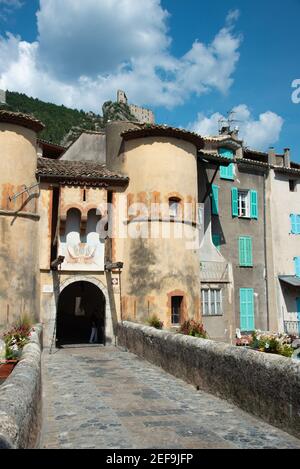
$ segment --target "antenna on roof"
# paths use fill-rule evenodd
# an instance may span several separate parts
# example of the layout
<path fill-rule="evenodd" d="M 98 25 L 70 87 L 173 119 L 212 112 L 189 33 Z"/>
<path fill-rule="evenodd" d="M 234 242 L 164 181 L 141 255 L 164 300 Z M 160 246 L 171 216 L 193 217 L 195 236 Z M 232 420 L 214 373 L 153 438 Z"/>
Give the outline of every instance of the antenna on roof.
<path fill-rule="evenodd" d="M 230 135 L 234 133 L 237 134 L 239 130 L 239 129 L 238 125 L 237 127 L 236 125 L 234 130 L 232 130 L 232 125 L 235 124 L 242 122 L 238 120 L 233 118 L 237 111 L 231 110 L 227 112 L 227 118 L 223 118 L 219 119 L 218 123 L 219 125 L 219 134 L 222 135 Z"/>

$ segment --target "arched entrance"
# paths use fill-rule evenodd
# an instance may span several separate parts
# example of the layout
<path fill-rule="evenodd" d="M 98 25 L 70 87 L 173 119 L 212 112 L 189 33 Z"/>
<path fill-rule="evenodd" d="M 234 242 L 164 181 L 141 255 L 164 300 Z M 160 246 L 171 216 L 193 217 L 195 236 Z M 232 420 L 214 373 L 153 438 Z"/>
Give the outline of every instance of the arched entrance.
<path fill-rule="evenodd" d="M 57 324 L 56 333 L 57 345 L 72 344 L 84 344 L 89 343 L 91 333 L 92 321 L 96 322 L 98 334 L 98 343 L 105 344 L 105 326 L 106 300 L 104 295 L 100 289 L 94 284 L 87 281 L 77 281 L 66 286 L 61 292 L 58 299 L 57 312 Z"/>

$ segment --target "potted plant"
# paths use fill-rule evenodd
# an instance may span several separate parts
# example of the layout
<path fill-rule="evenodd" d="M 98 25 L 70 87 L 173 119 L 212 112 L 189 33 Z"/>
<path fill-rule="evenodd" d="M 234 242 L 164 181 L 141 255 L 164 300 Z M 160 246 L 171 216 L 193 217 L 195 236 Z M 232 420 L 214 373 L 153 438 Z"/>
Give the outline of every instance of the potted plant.
<path fill-rule="evenodd" d="M 27 319 L 22 321 L 22 317 L 10 330 L 3 334 L 2 341 L 2 348 L 0 345 L 0 379 L 6 379 L 10 374 L 20 359 L 22 352 L 23 348 L 29 341 L 31 329 L 31 326 Z"/>

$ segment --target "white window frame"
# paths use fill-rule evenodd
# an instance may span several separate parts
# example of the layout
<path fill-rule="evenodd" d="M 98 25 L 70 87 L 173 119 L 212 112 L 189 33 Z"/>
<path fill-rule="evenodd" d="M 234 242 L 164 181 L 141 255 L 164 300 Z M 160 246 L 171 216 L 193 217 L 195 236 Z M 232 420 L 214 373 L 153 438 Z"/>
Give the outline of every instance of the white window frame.
<path fill-rule="evenodd" d="M 222 316 L 223 314 L 222 288 L 202 288 L 201 290 L 202 304 L 202 312 L 203 316 Z M 217 296 L 217 292 L 219 292 L 219 299 Z M 204 295 L 207 294 L 207 296 Z M 207 297 L 207 302 L 206 300 Z"/>
<path fill-rule="evenodd" d="M 250 218 L 251 208 L 251 194 L 250 190 L 238 190 L 238 217 L 241 218 Z M 242 197 L 244 198 L 246 205 L 246 212 L 247 213 L 243 214 L 242 201 Z"/>

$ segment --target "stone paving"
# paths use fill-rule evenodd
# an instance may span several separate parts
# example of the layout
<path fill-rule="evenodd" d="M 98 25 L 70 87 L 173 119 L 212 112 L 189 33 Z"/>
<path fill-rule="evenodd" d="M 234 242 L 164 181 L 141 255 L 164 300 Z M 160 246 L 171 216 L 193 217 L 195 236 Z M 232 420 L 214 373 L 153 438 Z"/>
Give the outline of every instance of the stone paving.
<path fill-rule="evenodd" d="M 71 348 L 54 351 L 52 355 L 46 350 L 43 355 L 43 424 L 40 448 L 104 448 L 108 449 L 155 448 L 165 449 L 198 448 L 300 448 L 300 440 L 251 416 L 225 401 L 201 391 L 166 373 L 161 369 L 141 360 L 132 354 L 111 346 L 92 348 Z"/>

